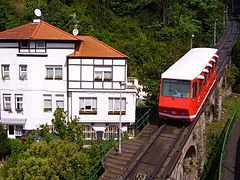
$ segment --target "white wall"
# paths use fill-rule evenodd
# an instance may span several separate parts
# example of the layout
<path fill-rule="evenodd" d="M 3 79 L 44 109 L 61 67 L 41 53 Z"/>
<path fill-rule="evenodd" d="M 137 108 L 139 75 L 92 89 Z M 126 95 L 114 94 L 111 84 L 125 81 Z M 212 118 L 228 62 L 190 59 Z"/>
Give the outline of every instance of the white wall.
<path fill-rule="evenodd" d="M 108 98 L 110 97 L 114 97 L 118 98 L 120 97 L 120 93 L 121 92 L 118 91 L 114 92 L 103 92 L 105 93 L 97 92 L 73 92 L 71 93 L 72 97 L 71 99 L 72 103 L 72 116 L 75 116 L 80 117 L 80 121 L 82 122 L 86 122 L 101 123 L 101 122 L 108 123 L 112 122 L 111 123 L 115 122 L 115 123 L 119 122 L 119 115 L 108 115 Z M 122 90 L 122 98 L 126 98 L 126 115 L 122 115 L 122 119 L 121 117 L 123 123 L 130 123 L 135 122 L 135 117 L 136 97 L 136 92 L 127 90 Z M 97 97 L 97 115 L 79 115 L 79 97 Z"/>
<path fill-rule="evenodd" d="M 2 76 L 0 73 L 0 90 L 1 112 L 1 118 L 14 118 L 21 118 L 21 116 L 28 118 L 25 125 L 25 129 L 32 129 L 36 128 L 40 124 L 46 123 L 50 124 L 52 119 L 54 110 L 54 108 L 52 112 L 43 112 L 44 105 L 43 94 L 52 94 L 53 109 L 55 106 L 55 94 L 64 94 L 64 98 L 65 110 L 67 110 L 67 101 L 66 92 L 67 88 L 66 75 L 66 56 L 72 53 L 74 49 L 47 49 L 47 57 L 25 56 L 17 56 L 18 52 L 18 49 L 6 48 L 0 48 L 0 64 L 10 64 L 10 80 L 2 80 Z M 63 80 L 45 80 L 46 74 L 46 65 L 62 65 L 63 71 Z M 12 94 L 11 103 L 13 113 L 3 112 L 3 94 Z M 23 111 L 21 114 L 15 112 L 15 94 L 23 94 Z M 19 80 L 19 65 L 22 64 L 27 65 L 27 80 Z"/>
<path fill-rule="evenodd" d="M 70 81 L 72 81 L 73 82 L 69 82 L 69 89 L 82 89 L 80 88 L 88 89 L 92 89 L 93 87 L 96 89 L 102 89 L 102 85 L 105 89 L 120 89 L 119 84 L 120 83 L 116 81 L 126 81 L 127 68 L 126 63 L 126 59 L 71 59 L 71 57 L 68 61 L 69 65 L 68 76 Z M 99 82 L 94 81 L 94 68 L 108 68 L 112 69 L 112 81 L 115 81 L 112 86 L 111 82 Z M 82 87 L 81 85 L 80 87 L 80 81 L 84 81 L 81 83 Z M 83 82 L 85 81 L 93 81 L 91 82 Z"/>

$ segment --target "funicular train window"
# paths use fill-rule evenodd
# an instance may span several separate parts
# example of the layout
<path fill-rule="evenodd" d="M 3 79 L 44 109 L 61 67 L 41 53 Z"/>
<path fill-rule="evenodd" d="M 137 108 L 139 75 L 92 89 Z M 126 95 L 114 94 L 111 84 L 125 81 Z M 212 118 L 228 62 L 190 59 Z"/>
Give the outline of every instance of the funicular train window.
<path fill-rule="evenodd" d="M 201 93 L 202 91 L 203 81 L 204 80 L 200 79 L 199 86 L 198 91 L 199 89 L 198 93 Z"/>
<path fill-rule="evenodd" d="M 182 98 L 189 98 L 190 86 L 190 81 L 186 80 L 178 80 L 164 79 L 162 85 L 162 95 L 164 96 L 168 96 Z"/>
<path fill-rule="evenodd" d="M 197 94 L 197 82 L 195 82 L 194 81 L 193 85 L 192 89 L 193 87 L 192 98 L 195 98 Z"/>

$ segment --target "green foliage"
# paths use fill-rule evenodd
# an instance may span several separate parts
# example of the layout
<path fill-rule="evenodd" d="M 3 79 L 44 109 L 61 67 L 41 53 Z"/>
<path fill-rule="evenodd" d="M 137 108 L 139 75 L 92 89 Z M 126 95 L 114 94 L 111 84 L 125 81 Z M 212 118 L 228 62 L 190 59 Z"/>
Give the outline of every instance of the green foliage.
<path fill-rule="evenodd" d="M 233 83 L 233 91 L 237 93 L 240 93 L 240 64 L 240 37 L 239 37 L 234 45 L 233 49 L 232 50 L 232 62 L 231 67 L 232 67 L 234 68 L 230 69 L 229 76 L 233 78 L 232 85 Z"/>
<path fill-rule="evenodd" d="M 67 141 L 58 141 L 54 140 L 49 142 L 50 143 L 42 142 L 32 144 L 30 148 L 25 152 L 20 155 L 15 161 L 7 161 L 4 165 L 4 170 L 3 176 L 7 179 L 22 179 L 23 177 L 26 179 L 80 179 L 89 168 L 88 159 L 88 155 L 84 154 L 77 145 Z"/>
<path fill-rule="evenodd" d="M 226 129 L 225 128 L 227 123 L 230 119 L 235 111 L 238 111 L 237 118 L 238 117 L 240 112 L 238 110 L 240 109 L 240 96 L 234 94 L 230 96 L 225 98 L 223 102 L 223 106 L 222 119 L 221 121 L 214 121 L 207 124 L 207 154 L 206 161 L 202 175 L 201 179 L 212 179 L 214 175 L 212 171 L 216 171 L 216 167 L 218 167 L 219 163 L 219 159 L 221 151 L 224 135 Z"/>
<path fill-rule="evenodd" d="M 11 150 L 10 142 L 9 141 L 7 137 L 7 132 L 5 128 L 0 124 L 0 160 L 10 154 Z"/>
<path fill-rule="evenodd" d="M 68 121 L 67 119 L 66 112 L 61 108 L 57 108 L 55 112 L 54 113 L 54 117 L 52 120 L 53 127 L 54 129 L 62 140 L 67 140 L 71 142 L 77 143 L 81 148 L 83 144 L 83 128 L 80 122 L 79 118 L 75 117 L 72 119 Z"/>
<path fill-rule="evenodd" d="M 51 133 L 49 132 L 49 128 L 47 124 L 43 125 L 40 125 L 40 129 L 38 130 L 39 134 L 46 142 L 50 142 L 53 138 Z"/>
<path fill-rule="evenodd" d="M 8 140 L 10 141 L 11 153 L 12 156 L 18 155 L 26 150 L 26 146 L 23 144 L 21 140 L 17 139 L 10 139 L 12 140 Z"/>

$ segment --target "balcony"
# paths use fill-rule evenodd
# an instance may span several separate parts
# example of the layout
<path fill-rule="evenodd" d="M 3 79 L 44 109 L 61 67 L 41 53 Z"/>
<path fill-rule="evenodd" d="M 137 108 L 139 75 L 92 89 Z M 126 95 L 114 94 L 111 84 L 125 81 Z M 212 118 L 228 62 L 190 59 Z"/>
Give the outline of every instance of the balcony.
<path fill-rule="evenodd" d="M 14 125 L 24 125 L 26 123 L 27 117 L 23 115 L 25 114 L 22 111 L 21 113 L 14 111 L 1 111 L 1 118 L 0 122 L 1 124 Z"/>

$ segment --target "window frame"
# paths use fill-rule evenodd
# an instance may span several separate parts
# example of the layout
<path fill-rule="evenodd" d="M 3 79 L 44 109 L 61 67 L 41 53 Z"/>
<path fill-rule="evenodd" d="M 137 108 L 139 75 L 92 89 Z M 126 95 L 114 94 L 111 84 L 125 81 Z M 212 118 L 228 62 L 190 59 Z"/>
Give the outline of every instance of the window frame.
<path fill-rule="evenodd" d="M 23 94 L 15 94 L 15 110 L 19 113 L 23 111 Z M 21 98 L 21 102 L 20 100 Z"/>
<path fill-rule="evenodd" d="M 46 45 L 46 41 L 42 40 L 21 40 L 23 41 L 19 41 L 19 53 L 28 53 L 32 54 L 39 53 L 46 53 L 47 50 Z"/>
<path fill-rule="evenodd" d="M 46 70 L 46 74 L 45 79 L 48 80 L 63 80 L 63 69 L 62 65 L 47 65 L 45 66 Z M 61 75 L 58 75 L 58 77 L 56 77 L 56 70 L 59 69 L 61 70 Z M 48 69 L 52 69 L 52 76 L 49 76 L 48 73 Z"/>
<path fill-rule="evenodd" d="M 108 115 L 120 115 L 120 97 L 109 97 L 108 100 Z M 126 115 L 126 99 L 125 97 L 121 97 L 121 115 Z M 119 103 L 116 102 L 119 101 Z M 111 101 L 112 99 L 112 103 Z"/>
<path fill-rule="evenodd" d="M 35 45 L 36 49 L 45 49 L 46 47 L 46 42 L 42 40 L 38 40 L 40 41 L 35 41 L 36 43 L 35 42 L 36 46 Z M 39 43 L 43 43 L 43 46 L 39 46 Z"/>
<path fill-rule="evenodd" d="M 11 98 L 11 94 L 3 94 L 3 110 L 6 111 L 12 112 L 12 107 Z M 8 106 L 5 104 L 9 103 L 10 105 L 10 107 L 6 107 Z M 7 100 L 6 99 L 6 98 L 10 98 L 9 101 Z"/>
<path fill-rule="evenodd" d="M 2 79 L 5 80 L 10 80 L 10 64 L 3 64 L 1 65 L 2 73 Z M 5 68 L 8 68 L 8 70 L 5 70 Z"/>
<path fill-rule="evenodd" d="M 20 49 L 29 49 L 30 47 L 30 41 L 24 40 L 25 41 L 20 41 Z M 23 44 L 26 43 L 26 46 Z"/>
<path fill-rule="evenodd" d="M 19 79 L 22 80 L 27 80 L 27 69 L 27 65 L 25 64 L 20 64 L 19 67 Z M 24 68 L 26 69 L 26 70 L 21 69 Z"/>
<path fill-rule="evenodd" d="M 52 112 L 53 108 L 53 106 L 52 95 L 50 94 L 43 94 L 43 112 Z M 50 107 L 46 106 L 46 101 L 50 101 L 50 106 L 48 106 Z"/>
<path fill-rule="evenodd" d="M 97 113 L 97 97 L 79 97 L 79 114 L 82 115 L 87 114 L 96 115 Z M 85 104 L 89 103 L 89 102 L 86 101 L 90 101 L 90 107 L 90 109 L 86 108 L 87 105 Z M 82 105 L 83 102 L 83 107 Z M 81 101 L 82 99 L 82 103 Z M 95 100 L 95 104 L 94 102 Z"/>
<path fill-rule="evenodd" d="M 191 81 L 189 80 L 172 79 L 162 79 L 161 84 L 161 96 L 169 97 L 180 98 L 190 98 L 191 88 Z M 189 90 L 186 92 L 183 91 L 183 87 L 189 87 L 185 89 Z M 166 84 L 167 85 L 170 87 L 167 89 L 165 89 Z M 180 90 L 180 85 L 182 85 L 181 89 Z M 172 88 L 175 89 L 171 91 Z M 176 96 L 175 92 L 178 94 Z M 185 94 L 186 94 L 186 96 L 182 96 Z M 172 85 L 173 87 L 171 87 Z M 176 91 L 174 90 L 178 90 Z"/>
<path fill-rule="evenodd" d="M 64 95 L 62 94 L 56 94 L 55 97 L 55 102 L 56 108 L 59 108 L 64 109 Z M 61 107 L 56 105 L 60 102 L 62 102 L 63 106 Z"/>
<path fill-rule="evenodd" d="M 117 125 L 109 125 L 105 130 L 103 134 L 104 139 L 110 139 L 112 137 L 117 137 L 118 133 L 119 130 L 117 129 L 119 129 Z"/>
<path fill-rule="evenodd" d="M 93 140 L 97 139 L 97 134 L 95 130 L 93 129 L 91 125 L 84 125 L 83 131 L 84 139 L 89 140 Z"/>
<path fill-rule="evenodd" d="M 99 82 L 108 82 L 113 80 L 113 70 L 111 66 L 94 66 L 94 81 Z M 109 75 L 110 73 L 110 77 Z"/>

